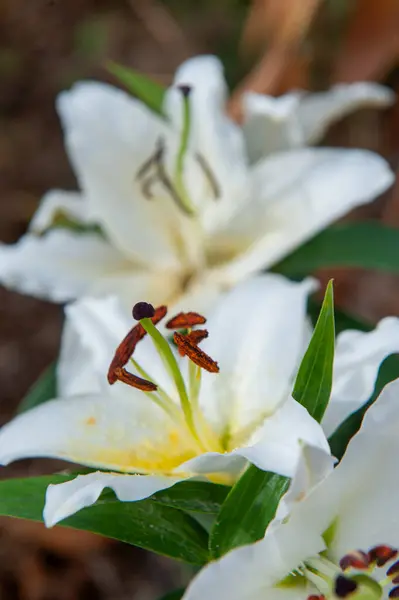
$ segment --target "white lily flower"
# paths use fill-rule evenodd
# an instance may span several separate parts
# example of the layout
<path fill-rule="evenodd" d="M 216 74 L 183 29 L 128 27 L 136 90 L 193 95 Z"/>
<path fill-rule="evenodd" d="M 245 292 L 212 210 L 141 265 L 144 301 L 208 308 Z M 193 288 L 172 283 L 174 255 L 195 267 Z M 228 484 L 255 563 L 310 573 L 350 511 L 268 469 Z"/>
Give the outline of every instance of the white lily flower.
<path fill-rule="evenodd" d="M 399 521 L 397 514 L 399 495 L 394 483 L 397 469 L 399 414 L 398 409 L 399 379 L 385 388 L 373 406 L 367 411 L 360 430 L 350 443 L 340 465 L 332 471 L 329 456 L 321 457 L 323 451 L 307 447 L 302 463 L 291 487 L 302 488 L 304 469 L 318 465 L 319 472 L 312 475 L 319 479 L 322 472 L 324 477 L 305 497 L 294 499 L 291 493 L 290 515 L 275 526 L 269 526 L 263 539 L 256 543 L 233 550 L 220 559 L 204 568 L 188 588 L 183 600 L 219 600 L 224 597 L 233 600 L 311 600 L 328 600 L 342 598 L 357 600 L 377 600 L 399 597 Z"/>
<path fill-rule="evenodd" d="M 333 120 L 363 106 L 385 107 L 393 102 L 392 92 L 376 84 L 365 83 L 337 86 L 322 94 L 293 93 L 277 99 L 249 94 L 244 99 L 245 119 L 241 128 L 225 115 L 227 89 L 220 62 L 213 56 L 198 56 L 181 65 L 164 99 L 165 120 L 123 91 L 99 82 L 80 83 L 58 97 L 57 106 L 64 129 L 67 150 L 79 182 L 81 192 L 50 191 L 44 198 L 26 234 L 16 245 L 0 247 L 0 282 L 14 289 L 61 302 L 85 295 L 117 294 L 130 307 L 141 298 L 193 310 L 205 310 L 221 292 L 262 268 L 268 267 L 357 205 L 369 202 L 393 183 L 393 175 L 383 158 L 365 150 L 303 147 L 318 141 Z"/>
<path fill-rule="evenodd" d="M 61 361 L 60 390 L 64 397 L 46 403 L 18 416 L 0 430 L 0 461 L 3 465 L 23 457 L 43 456 L 59 458 L 113 472 L 94 472 L 48 489 L 44 515 L 46 524 L 50 526 L 96 501 L 104 487 L 111 487 L 122 502 L 139 500 L 183 479 L 197 476 L 231 484 L 249 461 L 262 469 L 289 475 L 294 473 L 303 441 L 329 452 L 329 447 L 321 426 L 290 395 L 292 370 L 301 358 L 308 333 L 306 314 L 307 296 L 316 284 L 311 278 L 296 284 L 276 275 L 266 275 L 236 287 L 217 306 L 207 322 L 209 337 L 200 344 L 206 363 L 198 363 L 198 357 L 182 357 L 146 317 L 139 322 L 150 334 L 138 343 L 133 355 L 132 371 L 146 380 L 137 382 L 143 391 L 117 381 L 114 386 L 107 383 L 106 374 L 117 346 L 131 324 L 115 299 L 86 299 L 68 307 L 66 332 L 62 352 L 69 359 Z M 110 381 L 117 379 L 130 382 L 132 376 L 120 369 L 133 347 L 130 342 L 137 334 L 137 327 L 119 349 L 109 372 Z M 217 371 L 213 358 L 219 362 L 220 373 L 202 370 L 196 365 L 203 364 L 211 371 Z M 155 382 L 157 389 L 149 388 Z"/>

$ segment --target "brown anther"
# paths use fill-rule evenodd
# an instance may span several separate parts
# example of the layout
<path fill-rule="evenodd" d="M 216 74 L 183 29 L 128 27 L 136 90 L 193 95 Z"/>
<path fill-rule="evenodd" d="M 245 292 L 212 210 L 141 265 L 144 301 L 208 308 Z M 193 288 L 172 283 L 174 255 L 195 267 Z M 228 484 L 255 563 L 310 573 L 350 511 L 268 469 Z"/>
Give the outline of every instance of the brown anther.
<path fill-rule="evenodd" d="M 307 599 L 308 600 L 325 600 L 325 596 L 323 595 L 309 595 Z"/>
<path fill-rule="evenodd" d="M 210 372 L 216 373 L 220 371 L 217 362 L 215 361 L 204 352 L 195 344 L 190 341 L 189 337 L 176 332 L 174 334 L 174 341 L 178 347 L 179 353 L 183 356 L 188 356 L 188 358 L 198 366 Z"/>
<path fill-rule="evenodd" d="M 118 379 L 115 375 L 115 369 L 124 367 L 132 356 L 138 342 L 145 337 L 146 332 L 140 323 L 137 323 L 127 334 L 119 345 L 111 362 L 108 372 L 108 381 L 110 385 L 114 384 Z M 155 313 L 151 320 L 154 325 L 155 325 L 165 317 L 167 313 L 167 306 L 160 306 L 155 309 Z"/>
<path fill-rule="evenodd" d="M 139 377 L 129 372 L 123 368 L 117 367 L 114 372 L 116 379 L 124 383 L 141 390 L 147 392 L 157 391 L 157 386 L 152 382 L 145 379 Z"/>
<path fill-rule="evenodd" d="M 389 598 L 399 598 L 399 586 L 395 586 L 397 587 L 392 588 L 388 594 Z"/>
<path fill-rule="evenodd" d="M 395 558 L 398 554 L 398 550 L 389 546 L 384 545 L 374 546 L 371 550 L 370 548 L 369 554 L 370 562 L 374 563 L 379 567 L 383 567 L 386 563 Z"/>
<path fill-rule="evenodd" d="M 393 575 L 399 575 L 399 560 L 392 565 L 391 565 L 387 571 L 387 576 L 389 577 Z"/>
<path fill-rule="evenodd" d="M 342 575 L 338 575 L 335 581 L 334 591 L 336 596 L 340 598 L 345 598 L 352 594 L 357 589 L 358 585 L 355 581 L 347 577 Z"/>
<path fill-rule="evenodd" d="M 370 564 L 370 559 L 369 555 L 364 552 L 360 550 L 356 550 L 347 554 L 340 560 L 339 564 L 343 572 L 349 568 L 354 568 L 359 570 L 368 568 Z"/>
<path fill-rule="evenodd" d="M 190 328 L 196 325 L 201 325 L 206 323 L 206 319 L 201 315 L 197 313 L 193 312 L 189 312 L 185 313 L 181 312 L 172 318 L 166 323 L 165 327 L 169 329 L 179 329 Z"/>
<path fill-rule="evenodd" d="M 392 579 L 392 583 L 395 585 L 398 585 L 399 583 L 399 575 L 397 575 Z"/>
<path fill-rule="evenodd" d="M 194 330 L 187 334 L 185 334 L 185 336 L 192 344 L 196 346 L 204 340 L 209 335 L 207 330 Z M 185 351 L 180 348 L 178 348 L 178 349 L 180 356 L 185 356 Z"/>

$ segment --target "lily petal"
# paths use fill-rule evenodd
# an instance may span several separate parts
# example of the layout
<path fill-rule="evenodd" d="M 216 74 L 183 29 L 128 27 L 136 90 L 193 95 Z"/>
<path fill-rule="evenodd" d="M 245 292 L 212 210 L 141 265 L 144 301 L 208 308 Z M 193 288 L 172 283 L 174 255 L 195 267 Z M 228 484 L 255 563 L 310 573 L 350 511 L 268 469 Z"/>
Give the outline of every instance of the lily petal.
<path fill-rule="evenodd" d="M 200 345 L 213 359 L 219 362 L 220 370 L 218 376 L 203 372 L 199 402 L 206 416 L 218 431 L 231 438 L 250 425 L 261 424 L 266 416 L 272 414 L 277 405 L 288 396 L 291 390 L 293 377 L 302 355 L 304 341 L 308 333 L 306 311 L 308 295 L 317 287 L 315 280 L 309 278 L 300 283 L 294 283 L 281 276 L 273 274 L 264 274 L 240 284 L 226 295 L 210 314 L 207 324 L 210 336 Z"/>
<path fill-rule="evenodd" d="M 229 225 L 230 236 L 248 240 L 249 246 L 247 251 L 220 270 L 220 276 L 233 283 L 258 270 L 272 265 L 334 221 L 357 206 L 371 201 L 393 183 L 393 174 L 386 161 L 376 154 L 363 150 L 323 149 L 311 149 L 307 148 L 275 155 L 257 164 L 253 172 L 253 203 Z"/>
<path fill-rule="evenodd" d="M 228 91 L 223 74 L 223 66 L 215 56 L 204 55 L 192 58 L 183 63 L 176 72 L 173 85 L 166 94 L 164 110 L 179 133 L 182 129 L 183 99 L 179 86 L 189 86 L 190 126 L 189 146 L 194 154 L 200 155 L 200 160 L 206 164 L 213 177 L 217 190 L 212 190 L 209 178 L 200 169 L 199 185 L 194 186 L 190 179 L 190 193 L 198 196 L 197 204 L 202 203 L 200 215 L 203 225 L 208 232 L 215 231 L 220 221 L 226 220 L 231 213 L 237 210 L 237 202 L 245 200 L 248 174 L 246 152 L 241 128 L 227 117 L 225 105 Z M 204 198 L 208 197 L 210 201 L 204 204 Z"/>
<path fill-rule="evenodd" d="M 123 272 L 132 267 L 119 252 L 98 235 L 92 234 L 81 234 L 61 229 L 50 231 L 42 237 L 29 234 L 22 237 L 15 245 L 0 245 L 0 281 L 8 287 L 35 296 L 48 298 L 54 301 L 63 302 L 70 300 L 90 290 L 103 292 L 111 287 L 112 277 L 117 273 Z"/>
<path fill-rule="evenodd" d="M 7 464 L 17 459 L 37 456 L 63 459 L 80 464 L 125 472 L 154 473 L 171 473 L 174 468 L 195 454 L 191 446 L 192 442 L 158 406 L 138 390 L 117 383 L 111 389 L 109 395 L 80 396 L 50 401 L 18 416 L 0 430 L 0 464 Z"/>
<path fill-rule="evenodd" d="M 44 195 L 37 210 L 29 224 L 29 230 L 33 233 L 40 234 L 52 226 L 57 216 L 60 212 L 70 218 L 79 223 L 86 224 L 90 224 L 87 203 L 82 195 L 76 192 L 72 192 L 60 190 L 51 190 Z"/>
<path fill-rule="evenodd" d="M 120 501 L 128 502 L 137 501 L 147 498 L 156 492 L 171 487 L 176 483 L 183 480 L 183 478 L 159 476 L 126 475 L 100 472 L 96 472 L 85 475 L 80 475 L 68 482 L 55 485 L 51 484 L 47 489 L 45 506 L 43 515 L 46 527 L 51 527 L 82 509 L 92 505 L 98 500 L 102 492 L 106 488 L 112 489 Z"/>
<path fill-rule="evenodd" d="M 142 184 L 136 180 L 136 175 L 145 162 L 154 155 L 159 138 L 170 134 L 167 124 L 159 118 L 141 103 L 122 91 L 105 84 L 87 82 L 77 84 L 68 92 L 64 92 L 58 97 L 57 106 L 64 126 L 67 149 L 84 194 L 89 204 L 91 218 L 100 224 L 115 246 L 140 264 L 149 265 L 159 264 L 164 266 L 178 263 L 176 240 L 171 228 L 173 206 L 172 202 L 152 202 L 143 195 Z"/>
<path fill-rule="evenodd" d="M 322 423 L 327 436 L 331 435 L 338 426 L 351 414 L 367 402 L 372 395 L 380 366 L 387 356 L 394 353 L 399 353 L 399 319 L 395 317 L 387 317 L 379 322 L 376 328 L 369 333 L 353 330 L 346 330 L 337 337 L 334 367 L 333 387 L 330 401 Z"/>
<path fill-rule="evenodd" d="M 390 89 L 380 85 L 368 82 L 357 82 L 350 84 L 339 84 L 334 86 L 326 92 L 316 93 L 308 93 L 302 90 L 287 94 L 277 98 L 250 92 L 244 95 L 243 101 L 244 119 L 243 130 L 247 141 L 248 153 L 252 164 L 274 152 L 278 152 L 316 143 L 321 139 L 333 122 L 338 120 L 360 108 L 383 108 L 391 105 L 395 99 L 395 95 Z"/>

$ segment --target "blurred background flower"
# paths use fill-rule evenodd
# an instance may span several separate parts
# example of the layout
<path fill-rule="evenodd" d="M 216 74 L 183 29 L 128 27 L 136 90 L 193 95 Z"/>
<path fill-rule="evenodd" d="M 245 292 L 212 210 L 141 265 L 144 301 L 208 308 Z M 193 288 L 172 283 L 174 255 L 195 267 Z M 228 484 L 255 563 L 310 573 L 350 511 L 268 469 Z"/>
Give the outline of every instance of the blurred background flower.
<path fill-rule="evenodd" d="M 4 0 L 0 7 L 0 187 L 2 191 L 0 241 L 12 244 L 24 233 L 43 193 L 53 187 L 75 190 L 77 185 L 63 149 L 62 136 L 54 107 L 54 96 L 80 79 L 89 77 L 117 84 L 103 66 L 108 58 L 143 71 L 164 84 L 170 83 L 175 67 L 188 57 L 205 51 L 219 55 L 225 65 L 232 94 L 230 109 L 233 116 L 240 119 L 240 95 L 243 89 L 276 95 L 298 87 L 321 91 L 338 82 L 377 80 L 398 92 L 399 10 L 398 0 L 278 0 L 226 0 L 183 3 L 176 0 L 32 0 Z M 48 533 L 35 524 L 0 520 L 0 597 L 7 599 L 37 600 L 82 598 L 89 599 L 156 598 L 164 589 L 176 587 L 183 575 L 179 569 L 132 548 L 60 528 Z M 0 375 L 2 384 L 1 421 L 8 421 L 30 385 L 58 353 L 62 315 L 62 308 L 0 289 Z M 337 270 L 319 273 L 325 280 L 334 274 L 336 302 L 373 322 L 389 314 L 399 314 L 398 300 L 399 279 L 389 274 Z M 321 144 L 371 149 L 386 157 L 396 172 L 399 165 L 399 109 L 397 105 L 387 111 L 363 109 L 337 123 Z M 375 203 L 359 210 L 349 219 L 368 218 L 399 226 L 399 189 L 397 185 Z M 33 474 L 54 468 L 44 461 L 26 461 L 3 471 L 2 476 Z M 240 61 L 236 61 L 236 48 L 240 48 Z"/>

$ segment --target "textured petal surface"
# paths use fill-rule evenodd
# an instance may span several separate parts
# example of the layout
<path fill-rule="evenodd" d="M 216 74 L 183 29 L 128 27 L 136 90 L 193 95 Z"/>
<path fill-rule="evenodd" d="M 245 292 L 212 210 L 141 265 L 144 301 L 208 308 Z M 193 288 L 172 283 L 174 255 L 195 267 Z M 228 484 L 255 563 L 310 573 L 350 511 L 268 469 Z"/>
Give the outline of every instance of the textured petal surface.
<path fill-rule="evenodd" d="M 136 501 L 147 498 L 156 492 L 171 487 L 183 478 L 156 476 L 125 475 L 100 472 L 96 472 L 86 475 L 80 475 L 73 480 L 62 484 L 50 485 L 46 493 L 46 501 L 44 511 L 44 521 L 47 527 L 51 527 L 69 516 L 74 514 L 83 508 L 90 506 L 96 502 L 105 488 L 109 488 L 113 490 L 120 501 Z"/>
<path fill-rule="evenodd" d="M 80 464 L 125 472 L 158 473 L 171 473 L 174 468 L 195 455 L 192 445 L 192 440 L 159 408 L 144 393 L 117 383 L 112 387 L 108 396 L 80 396 L 50 401 L 17 417 L 0 430 L 0 463 L 6 464 L 20 458 L 38 456 L 59 458 Z"/>
<path fill-rule="evenodd" d="M 399 319 L 394 317 L 387 317 L 381 321 L 373 331 L 366 333 L 354 330 L 348 330 L 343 332 L 337 337 L 335 355 L 333 385 L 331 397 L 327 410 L 323 419 L 323 428 L 328 436 L 353 412 L 367 402 L 372 395 L 380 366 L 386 357 L 393 353 L 399 353 Z"/>
<path fill-rule="evenodd" d="M 242 283 L 226 295 L 210 314 L 207 324 L 209 336 L 200 347 L 219 363 L 220 371 L 218 375 L 203 372 L 200 396 L 200 404 L 206 415 L 214 425 L 226 438 L 232 438 L 249 426 L 260 425 L 266 417 L 272 414 L 278 404 L 289 395 L 295 370 L 301 357 L 304 341 L 307 334 L 306 306 L 309 293 L 315 288 L 314 280 L 308 279 L 300 283 L 294 283 L 279 275 L 265 274 Z"/>
<path fill-rule="evenodd" d="M 248 250 L 223 268 L 220 276 L 232 283 L 253 272 L 273 264 L 337 219 L 357 206 L 371 201 L 393 183 L 393 175 L 386 161 L 379 156 L 368 151 L 335 149 L 312 149 L 308 148 L 274 155 L 260 163 L 253 170 L 253 185 L 251 206 L 230 223 L 226 236 L 247 239 Z"/>

